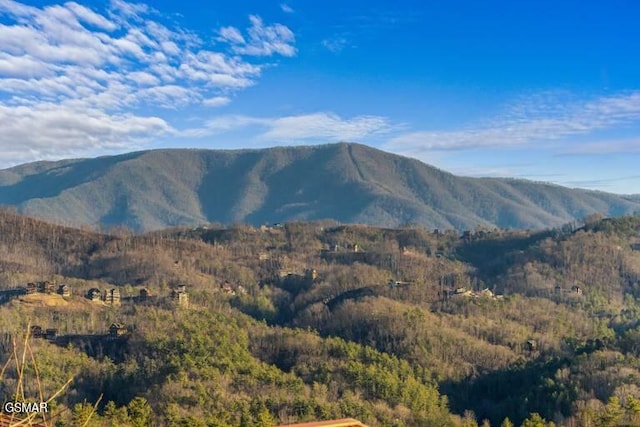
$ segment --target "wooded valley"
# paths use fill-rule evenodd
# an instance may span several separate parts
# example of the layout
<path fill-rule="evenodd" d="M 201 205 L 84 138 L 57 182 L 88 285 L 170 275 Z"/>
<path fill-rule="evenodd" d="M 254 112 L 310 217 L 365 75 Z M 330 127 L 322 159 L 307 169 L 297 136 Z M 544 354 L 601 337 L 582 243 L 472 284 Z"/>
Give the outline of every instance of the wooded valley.
<path fill-rule="evenodd" d="M 5 211 L 0 214 L 0 356 L 3 368 L 0 383 L 0 400 L 9 401 L 19 393 L 36 402 L 63 390 L 52 402 L 46 421 L 58 426 L 270 426 L 311 420 L 354 417 L 371 426 L 617 426 L 640 424 L 640 215 L 607 220 L 596 216 L 552 230 L 530 232 L 480 228 L 466 232 L 409 227 L 390 229 L 322 222 L 275 224 L 261 227 L 212 225 L 135 234 L 121 228 L 104 233 L 58 226 Z M 29 287 L 44 282 L 67 285 L 67 294 Z M 33 337 L 34 327 L 56 329 L 49 339 Z M 93 288 L 99 290 L 94 299 L 87 298 Z"/>

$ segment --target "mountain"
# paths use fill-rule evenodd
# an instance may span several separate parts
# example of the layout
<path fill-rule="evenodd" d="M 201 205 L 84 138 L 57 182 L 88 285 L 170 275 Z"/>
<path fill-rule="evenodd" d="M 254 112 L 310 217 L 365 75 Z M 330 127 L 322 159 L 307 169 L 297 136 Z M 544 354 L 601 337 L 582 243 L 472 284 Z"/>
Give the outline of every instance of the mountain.
<path fill-rule="evenodd" d="M 108 227 L 123 225 L 137 231 L 160 229 L 170 226 L 242 222 L 256 224 L 303 220 L 330 219 L 348 223 L 364 223 L 381 226 L 395 226 L 406 223 L 417 223 L 428 227 L 466 229 L 480 225 L 505 228 L 543 228 L 557 226 L 593 213 L 616 216 L 640 210 L 640 200 L 607 193 L 566 188 L 555 185 L 510 179 L 458 177 L 418 161 L 357 144 L 341 143 L 317 146 L 283 147 L 255 150 L 153 150 L 98 158 L 29 163 L 0 171 L 0 204 L 15 207 L 19 212 L 69 224 Z"/>

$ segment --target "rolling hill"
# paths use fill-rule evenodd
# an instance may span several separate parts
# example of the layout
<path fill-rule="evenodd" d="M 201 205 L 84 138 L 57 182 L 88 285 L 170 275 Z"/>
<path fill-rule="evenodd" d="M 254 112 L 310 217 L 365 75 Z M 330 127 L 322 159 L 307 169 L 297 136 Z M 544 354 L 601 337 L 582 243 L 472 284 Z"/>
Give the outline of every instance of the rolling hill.
<path fill-rule="evenodd" d="M 395 226 L 406 223 L 416 223 L 428 227 L 465 229 L 480 226 L 511 228 L 544 228 L 557 226 L 592 213 L 617 216 L 640 210 L 640 200 L 607 193 L 566 188 L 555 185 L 510 179 L 458 177 L 418 161 L 357 144 L 340 143 L 316 146 L 284 147 L 255 150 L 153 150 L 98 158 L 29 163 L 0 171 L 0 204 L 15 207 L 19 212 L 71 225 L 110 227 L 123 225 L 136 231 L 148 231 L 172 226 L 195 225 L 212 222 L 261 224 L 299 220 L 331 219 L 347 223 L 363 223 L 381 226 Z"/>

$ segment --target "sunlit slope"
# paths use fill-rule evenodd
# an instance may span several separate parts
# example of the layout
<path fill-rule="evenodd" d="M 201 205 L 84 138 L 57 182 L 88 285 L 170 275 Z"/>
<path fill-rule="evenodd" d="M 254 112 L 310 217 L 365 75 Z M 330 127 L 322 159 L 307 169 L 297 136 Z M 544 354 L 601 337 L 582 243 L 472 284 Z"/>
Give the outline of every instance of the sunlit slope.
<path fill-rule="evenodd" d="M 296 220 L 332 219 L 349 223 L 355 222 L 381 226 L 394 226 L 406 223 L 417 223 L 429 227 L 467 229 L 478 225 L 518 228 L 545 228 L 559 225 L 594 212 L 615 216 L 640 210 L 640 201 L 611 194 L 573 189 L 521 180 L 468 178 L 455 176 L 416 160 L 388 153 L 362 145 L 345 143 L 316 146 L 288 147 L 254 150 L 154 150 L 100 158 L 31 163 L 0 171 L 0 204 L 14 206 L 21 212 L 69 224 L 111 227 L 121 225 L 140 231 L 179 225 L 193 225 L 211 222 L 260 224 Z"/>

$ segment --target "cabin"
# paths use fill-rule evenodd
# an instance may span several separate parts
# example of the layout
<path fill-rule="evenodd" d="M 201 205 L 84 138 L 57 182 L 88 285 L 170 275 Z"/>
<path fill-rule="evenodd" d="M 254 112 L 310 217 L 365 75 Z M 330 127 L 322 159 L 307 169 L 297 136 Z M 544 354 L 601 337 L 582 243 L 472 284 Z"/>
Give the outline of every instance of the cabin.
<path fill-rule="evenodd" d="M 480 292 L 480 296 L 486 298 L 494 298 L 494 294 L 490 289 L 486 288 L 481 291 Z"/>
<path fill-rule="evenodd" d="M 30 333 L 31 337 L 36 338 L 42 338 L 44 334 L 44 332 L 41 326 L 36 325 L 32 325 L 30 329 Z"/>
<path fill-rule="evenodd" d="M 221 287 L 222 291 L 226 293 L 231 295 L 235 295 L 235 290 L 234 290 L 229 282 L 225 282 Z"/>
<path fill-rule="evenodd" d="M 316 280 L 318 277 L 318 271 L 312 268 L 308 268 L 306 269 L 305 270 L 305 278 L 308 280 Z"/>
<path fill-rule="evenodd" d="M 188 294 L 186 291 L 186 285 L 180 285 L 170 293 L 171 298 L 178 306 L 183 307 L 187 307 L 189 303 Z"/>
<path fill-rule="evenodd" d="M 109 336 L 113 338 L 119 337 L 127 334 L 127 330 L 125 326 L 119 323 L 112 323 L 109 328 Z"/>
<path fill-rule="evenodd" d="M 65 284 L 61 284 L 58 286 L 57 293 L 60 295 L 64 297 L 70 297 L 71 295 L 71 290 L 69 286 Z"/>
<path fill-rule="evenodd" d="M 148 300 L 151 296 L 151 292 L 146 288 L 142 288 L 139 292 L 139 299 L 140 301 L 144 301 Z"/>
<path fill-rule="evenodd" d="M 92 288 L 88 291 L 87 295 L 87 299 L 88 299 L 94 302 L 97 302 L 102 300 L 102 294 L 99 288 Z"/>
<path fill-rule="evenodd" d="M 525 344 L 526 349 L 528 352 L 532 352 L 536 350 L 537 348 L 537 343 L 535 340 L 531 339 L 529 340 L 527 340 Z"/>
<path fill-rule="evenodd" d="M 120 305 L 121 301 L 121 295 L 119 289 L 115 288 L 113 288 L 108 291 L 107 292 L 105 300 L 109 305 L 116 306 Z"/>
<path fill-rule="evenodd" d="M 42 281 L 44 282 L 38 282 L 38 292 L 47 294 L 51 294 L 55 293 L 55 284 L 51 282 L 47 281 Z"/>

